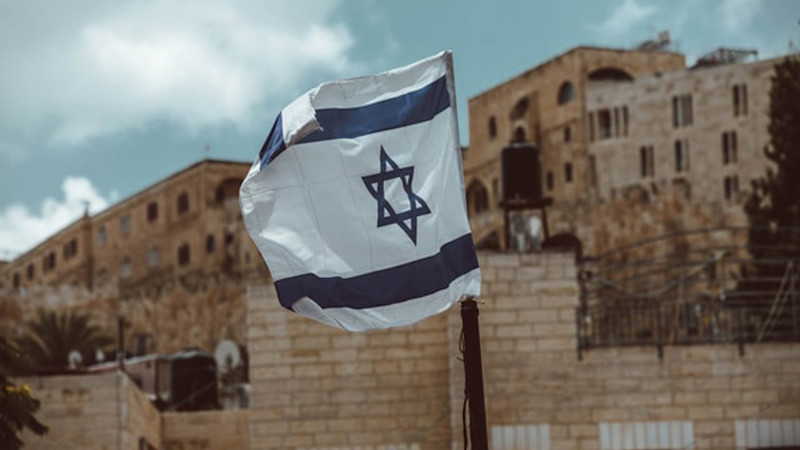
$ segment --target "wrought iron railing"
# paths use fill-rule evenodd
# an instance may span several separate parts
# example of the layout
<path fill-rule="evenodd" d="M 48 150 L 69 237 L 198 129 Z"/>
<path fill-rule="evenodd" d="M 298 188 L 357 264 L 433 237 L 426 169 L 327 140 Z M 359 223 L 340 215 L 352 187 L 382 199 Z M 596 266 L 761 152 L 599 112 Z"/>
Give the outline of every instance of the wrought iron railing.
<path fill-rule="evenodd" d="M 624 346 L 654 346 L 662 356 L 663 346 L 724 343 L 737 345 L 742 354 L 747 344 L 772 341 L 800 341 L 800 251 L 794 238 L 781 243 L 777 251 L 764 252 L 758 257 L 753 257 L 747 244 L 747 228 L 725 228 L 685 232 L 646 241 L 601 256 L 584 260 L 581 267 L 581 306 L 577 308 L 578 353 L 581 358 L 584 351 L 594 348 Z"/>

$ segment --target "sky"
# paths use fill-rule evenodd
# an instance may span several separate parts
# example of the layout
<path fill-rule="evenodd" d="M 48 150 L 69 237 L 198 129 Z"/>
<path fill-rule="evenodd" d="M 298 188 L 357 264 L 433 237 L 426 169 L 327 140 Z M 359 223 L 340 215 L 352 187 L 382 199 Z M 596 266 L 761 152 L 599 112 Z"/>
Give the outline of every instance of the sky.
<path fill-rule="evenodd" d="M 281 107 L 321 82 L 375 73 L 401 66 L 446 49 L 453 50 L 462 144 L 467 145 L 467 99 L 580 44 L 630 48 L 669 29 L 675 50 L 686 54 L 688 63 L 720 46 L 758 49 L 760 59 L 783 55 L 800 46 L 800 1 L 794 0 L 563 0 L 555 1 L 517 0 L 415 0 L 395 1 L 365 0 L 207 0 L 189 1 L 167 0 L 73 1 L 0 0 L 0 223 L 0 259 L 11 259 L 26 251 L 82 215 L 87 203 L 92 214 L 206 157 L 252 162 Z"/>

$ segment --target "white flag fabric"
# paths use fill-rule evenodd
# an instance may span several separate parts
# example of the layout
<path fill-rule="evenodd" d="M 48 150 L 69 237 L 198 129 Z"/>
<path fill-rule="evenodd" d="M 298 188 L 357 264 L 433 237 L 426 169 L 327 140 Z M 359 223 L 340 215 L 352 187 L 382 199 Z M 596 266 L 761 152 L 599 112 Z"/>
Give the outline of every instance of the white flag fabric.
<path fill-rule="evenodd" d="M 466 211 L 450 52 L 444 52 L 411 65 L 372 76 L 324 83 L 283 108 L 240 189 L 240 202 L 246 227 L 270 269 L 281 305 L 309 318 L 347 330 L 361 331 L 407 325 L 446 310 L 463 295 L 480 295 L 480 273 Z"/>

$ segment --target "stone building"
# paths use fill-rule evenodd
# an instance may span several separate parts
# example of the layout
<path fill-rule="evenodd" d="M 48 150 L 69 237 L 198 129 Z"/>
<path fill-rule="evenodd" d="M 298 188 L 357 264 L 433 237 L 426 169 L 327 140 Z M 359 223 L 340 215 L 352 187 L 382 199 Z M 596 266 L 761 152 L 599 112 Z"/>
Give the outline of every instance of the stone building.
<path fill-rule="evenodd" d="M 134 353 L 169 352 L 192 346 L 200 346 L 211 352 L 222 338 L 245 345 L 245 311 L 242 282 L 251 278 L 267 279 L 268 274 L 259 254 L 243 228 L 238 200 L 238 189 L 249 167 L 247 163 L 211 160 L 204 160 L 174 174 L 93 216 L 86 215 L 29 251 L 0 268 L 1 327 L 4 334 L 14 336 L 21 332 L 19 324 L 33 315 L 37 308 L 91 311 L 94 319 L 113 335 L 119 315 L 125 319 L 127 350 Z"/>
<path fill-rule="evenodd" d="M 555 200 L 548 212 L 550 234 L 569 233 L 576 235 L 592 255 L 635 241 L 681 229 L 728 225 L 747 225 L 741 209 L 743 192 L 753 178 L 764 173 L 766 162 L 762 151 L 768 140 L 766 114 L 771 71 L 777 60 L 686 68 L 683 55 L 661 51 L 577 47 L 469 100 L 470 146 L 463 156 L 473 232 L 480 246 L 504 246 L 503 213 L 498 204 L 502 197 L 501 150 L 512 142 L 531 141 L 539 147 L 542 168 L 540 180 L 544 196 Z"/>

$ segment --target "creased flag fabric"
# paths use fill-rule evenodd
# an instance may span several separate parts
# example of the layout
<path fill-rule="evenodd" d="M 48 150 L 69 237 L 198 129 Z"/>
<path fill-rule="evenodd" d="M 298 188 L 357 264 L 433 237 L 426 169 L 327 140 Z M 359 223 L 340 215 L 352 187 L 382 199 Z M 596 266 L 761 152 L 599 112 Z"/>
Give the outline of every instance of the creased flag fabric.
<path fill-rule="evenodd" d="M 354 332 L 411 324 L 447 309 L 463 295 L 480 295 L 480 272 L 467 218 L 453 85 L 451 52 L 444 52 L 410 65 L 373 76 L 323 83 L 282 109 L 240 189 L 241 208 L 246 227 L 270 269 L 281 305 L 315 320 Z"/>

